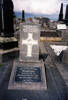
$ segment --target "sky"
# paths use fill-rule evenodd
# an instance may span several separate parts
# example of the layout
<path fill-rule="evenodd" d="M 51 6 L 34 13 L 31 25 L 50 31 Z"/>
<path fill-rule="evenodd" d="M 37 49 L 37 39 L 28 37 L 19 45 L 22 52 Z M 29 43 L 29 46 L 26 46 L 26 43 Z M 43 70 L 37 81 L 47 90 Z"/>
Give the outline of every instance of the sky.
<path fill-rule="evenodd" d="M 22 9 L 26 11 L 25 12 L 37 14 L 46 14 L 50 15 L 55 14 L 59 14 L 61 2 L 65 3 L 64 4 L 64 12 L 65 14 L 66 4 L 68 4 L 68 0 L 13 0 L 14 6 L 14 10 L 16 11 L 20 11 L 21 13 Z"/>

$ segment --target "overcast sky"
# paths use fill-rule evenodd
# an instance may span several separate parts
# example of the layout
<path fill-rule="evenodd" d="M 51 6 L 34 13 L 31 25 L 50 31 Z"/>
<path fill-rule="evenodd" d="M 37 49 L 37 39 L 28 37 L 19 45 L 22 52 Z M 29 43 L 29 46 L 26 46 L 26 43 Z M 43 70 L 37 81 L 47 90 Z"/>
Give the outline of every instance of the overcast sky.
<path fill-rule="evenodd" d="M 13 0 L 14 6 L 14 10 L 17 11 L 22 11 L 22 9 L 26 11 L 25 12 L 39 14 L 50 14 L 48 15 L 52 14 L 56 14 L 59 13 L 61 1 L 62 2 L 64 3 L 64 11 L 65 9 L 66 4 L 68 4 L 68 0 Z"/>

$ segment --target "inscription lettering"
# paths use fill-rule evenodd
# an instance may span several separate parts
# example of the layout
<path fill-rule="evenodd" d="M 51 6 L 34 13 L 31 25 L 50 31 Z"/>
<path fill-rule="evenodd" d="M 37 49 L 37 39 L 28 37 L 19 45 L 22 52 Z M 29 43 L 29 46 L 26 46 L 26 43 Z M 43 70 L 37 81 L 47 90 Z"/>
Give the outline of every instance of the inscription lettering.
<path fill-rule="evenodd" d="M 17 67 L 16 72 L 15 78 L 15 82 L 41 82 L 41 69 L 38 67 L 33 67 L 35 68 L 29 67 Z"/>

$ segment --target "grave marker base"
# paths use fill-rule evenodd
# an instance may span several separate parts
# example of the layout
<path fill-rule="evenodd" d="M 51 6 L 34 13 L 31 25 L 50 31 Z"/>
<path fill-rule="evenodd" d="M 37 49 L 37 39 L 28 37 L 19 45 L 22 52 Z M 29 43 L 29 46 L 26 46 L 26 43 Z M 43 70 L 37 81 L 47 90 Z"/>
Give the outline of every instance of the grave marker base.
<path fill-rule="evenodd" d="M 14 62 L 13 66 L 14 64 L 10 79 L 8 89 L 11 90 L 46 90 L 47 88 L 46 82 L 46 78 L 44 64 L 42 61 L 34 62 L 24 62 L 14 61 Z"/>

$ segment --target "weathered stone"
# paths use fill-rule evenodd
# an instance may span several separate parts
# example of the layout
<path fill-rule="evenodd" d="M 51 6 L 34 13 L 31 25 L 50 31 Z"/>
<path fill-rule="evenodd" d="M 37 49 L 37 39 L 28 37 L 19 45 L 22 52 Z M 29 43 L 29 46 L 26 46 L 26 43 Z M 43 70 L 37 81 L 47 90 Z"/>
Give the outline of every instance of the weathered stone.
<path fill-rule="evenodd" d="M 46 90 L 47 88 L 46 82 L 46 78 L 44 64 L 42 61 L 39 61 L 39 52 L 40 36 L 40 25 L 32 24 L 33 23 L 27 24 L 23 23 L 25 24 L 21 24 L 20 40 L 20 56 L 18 61 L 14 61 L 13 67 L 9 83 L 8 89 L 11 90 L 16 90 L 14 89 L 19 90 Z"/>
<path fill-rule="evenodd" d="M 23 61 L 29 62 L 27 61 L 31 62 L 30 61 L 32 62 L 36 61 L 34 62 L 38 61 L 39 57 L 39 55 L 38 57 L 39 53 L 36 53 L 32 54 L 32 57 L 25 57 L 28 55 L 25 53 L 24 52 L 22 57 L 22 52 L 20 50 L 20 57 L 21 59 L 19 60 L 23 59 Z"/>
<path fill-rule="evenodd" d="M 45 71 L 44 67 L 44 63 L 42 62 L 31 62 L 33 63 L 29 62 L 21 62 L 15 61 L 13 65 L 14 65 L 13 68 L 10 79 L 9 84 L 9 85 L 8 89 L 15 90 L 15 89 L 20 90 L 46 90 L 47 89 L 46 80 Z"/>
<path fill-rule="evenodd" d="M 35 61 L 38 60 L 39 57 L 39 43 L 40 43 L 40 25 L 35 25 L 35 24 L 21 24 L 21 32 L 20 32 L 20 58 L 21 60 L 31 60 L 31 61 L 34 59 Z M 34 55 L 35 54 L 35 55 Z M 32 59 L 32 60 L 31 59 Z"/>

